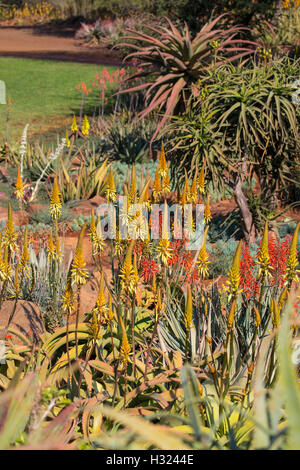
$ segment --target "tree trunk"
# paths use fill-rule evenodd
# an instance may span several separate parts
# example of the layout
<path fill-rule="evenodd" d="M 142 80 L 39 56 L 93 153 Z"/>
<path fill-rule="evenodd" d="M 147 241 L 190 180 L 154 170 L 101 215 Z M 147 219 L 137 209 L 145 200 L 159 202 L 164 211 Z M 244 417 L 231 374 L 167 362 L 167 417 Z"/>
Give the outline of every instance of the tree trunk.
<path fill-rule="evenodd" d="M 256 243 L 255 228 L 253 221 L 253 217 L 249 207 L 247 199 L 242 189 L 243 178 L 246 172 L 247 158 L 247 154 L 244 154 L 243 160 L 238 174 L 235 182 L 234 193 L 235 199 L 240 211 L 241 216 L 242 220 L 243 228 L 244 235 L 247 243 Z"/>

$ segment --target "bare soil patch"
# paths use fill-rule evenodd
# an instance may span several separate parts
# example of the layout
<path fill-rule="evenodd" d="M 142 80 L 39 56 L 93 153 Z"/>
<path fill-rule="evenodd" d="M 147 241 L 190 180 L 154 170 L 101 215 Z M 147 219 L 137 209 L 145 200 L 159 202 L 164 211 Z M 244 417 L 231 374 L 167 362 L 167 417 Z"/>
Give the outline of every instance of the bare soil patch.
<path fill-rule="evenodd" d="M 0 25 L 0 56 L 21 57 L 26 58 L 56 60 L 77 62 L 104 65 L 121 65 L 122 61 L 117 52 L 117 51 L 102 47 L 91 47 L 81 45 L 74 37 L 77 28 L 67 27 L 43 27 L 39 26 L 29 27 L 13 27 Z"/>

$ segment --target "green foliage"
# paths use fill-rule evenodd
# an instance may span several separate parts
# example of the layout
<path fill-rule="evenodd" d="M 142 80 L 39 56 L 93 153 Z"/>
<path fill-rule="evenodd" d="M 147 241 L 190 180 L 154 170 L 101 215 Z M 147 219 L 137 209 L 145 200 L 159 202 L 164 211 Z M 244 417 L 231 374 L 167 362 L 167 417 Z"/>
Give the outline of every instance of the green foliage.
<path fill-rule="evenodd" d="M 242 28 L 234 26 L 226 29 L 223 24 L 220 30 L 216 26 L 224 18 L 224 14 L 214 20 L 204 25 L 193 40 L 187 24 L 184 29 L 179 29 L 168 19 L 168 28 L 160 26 L 156 28 L 149 26 L 149 35 L 130 28 L 126 45 L 135 51 L 128 55 L 126 59 L 135 58 L 142 62 L 144 70 L 135 76 L 149 76 L 150 80 L 143 84 L 121 91 L 120 93 L 137 91 L 142 89 L 146 90 L 146 101 L 147 105 L 143 111 L 139 114 L 140 118 L 147 116 L 153 109 L 157 108 L 164 113 L 162 118 L 152 138 L 152 141 L 157 133 L 171 116 L 183 111 L 185 101 L 189 96 L 199 79 L 207 74 L 208 70 L 225 61 L 232 62 L 253 52 L 249 47 L 249 42 L 236 37 L 242 33 Z M 152 32 L 159 34 L 158 38 L 153 36 Z"/>

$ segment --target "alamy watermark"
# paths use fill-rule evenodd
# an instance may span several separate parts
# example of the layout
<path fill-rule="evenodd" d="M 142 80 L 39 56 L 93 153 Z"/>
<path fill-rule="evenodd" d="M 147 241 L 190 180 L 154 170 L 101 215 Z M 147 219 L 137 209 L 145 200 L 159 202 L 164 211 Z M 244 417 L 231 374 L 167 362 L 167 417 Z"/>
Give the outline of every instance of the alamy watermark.
<path fill-rule="evenodd" d="M 96 212 L 100 219 L 100 230 L 102 239 L 114 239 L 127 240 L 128 238 L 145 240 L 172 239 L 177 240 L 184 239 L 187 241 L 185 246 L 187 250 L 196 250 L 201 247 L 203 239 L 204 227 L 204 204 L 196 204 L 194 211 L 192 204 L 186 204 L 182 205 L 178 204 L 169 205 L 165 204 L 151 204 L 150 210 L 146 203 L 129 204 L 127 196 L 119 196 L 117 204 L 107 203 L 99 205 Z"/>
<path fill-rule="evenodd" d="M 5 342 L 2 340 L 0 340 L 0 364 L 5 364 L 5 360 L 6 352 Z"/>
<path fill-rule="evenodd" d="M 6 104 L 6 87 L 5 82 L 0 80 L 0 104 Z"/>

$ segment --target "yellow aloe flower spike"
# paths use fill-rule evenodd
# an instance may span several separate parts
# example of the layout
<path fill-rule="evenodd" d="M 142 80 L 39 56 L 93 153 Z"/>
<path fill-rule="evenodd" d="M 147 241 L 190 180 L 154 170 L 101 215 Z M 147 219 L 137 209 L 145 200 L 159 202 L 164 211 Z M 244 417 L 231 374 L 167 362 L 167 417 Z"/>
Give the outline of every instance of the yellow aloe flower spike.
<path fill-rule="evenodd" d="M 171 188 L 170 183 L 169 172 L 167 167 L 167 171 L 164 177 L 163 176 L 162 187 L 162 191 L 165 195 L 166 194 L 170 193 Z"/>
<path fill-rule="evenodd" d="M 210 195 L 208 195 L 207 198 L 204 211 L 204 219 L 206 224 L 210 224 L 209 223 L 212 219 L 210 207 Z"/>
<path fill-rule="evenodd" d="M 134 272 L 133 270 L 132 259 L 132 255 L 134 243 L 134 240 L 132 240 L 129 245 L 125 258 L 123 267 L 121 270 L 120 276 L 121 282 L 121 288 L 123 292 L 127 294 L 131 294 L 134 292 L 135 288 L 135 283 L 133 277 Z"/>
<path fill-rule="evenodd" d="M 237 247 L 232 265 L 230 270 L 228 274 L 229 278 L 227 282 L 228 286 L 224 288 L 227 290 L 229 294 L 229 300 L 233 299 L 234 301 L 237 297 L 237 295 L 243 290 L 239 290 L 240 280 L 240 263 L 241 257 L 242 241 L 240 241 Z"/>
<path fill-rule="evenodd" d="M 106 320 L 110 323 L 112 323 L 114 319 L 114 314 L 112 304 L 112 300 L 110 292 L 108 295 L 108 310 L 106 316 Z"/>
<path fill-rule="evenodd" d="M 184 169 L 185 173 L 185 179 L 184 192 L 186 197 L 186 201 L 189 202 L 191 202 L 191 192 L 190 190 L 188 177 L 186 169 Z"/>
<path fill-rule="evenodd" d="M 62 310 L 70 314 L 72 311 L 74 306 L 73 303 L 73 297 L 72 280 L 71 276 L 68 276 L 66 286 L 64 295 L 62 298 Z"/>
<path fill-rule="evenodd" d="M 105 315 L 107 311 L 107 307 L 106 302 L 104 291 L 104 276 L 103 272 L 102 272 L 100 280 L 98 295 L 96 302 L 95 310 L 101 315 Z"/>
<path fill-rule="evenodd" d="M 55 251 L 55 257 L 56 261 L 62 261 L 63 257 L 63 254 L 61 250 L 60 241 L 58 235 L 57 237 Z"/>
<path fill-rule="evenodd" d="M 156 294 L 156 284 L 155 287 L 155 291 L 152 285 L 152 290 L 155 296 L 156 296 L 155 309 L 155 319 L 156 323 L 157 323 L 162 311 L 161 291 L 160 287 L 157 291 L 157 297 Z M 153 282 L 157 282 L 156 281 L 156 276 L 153 276 Z M 155 281 L 154 280 L 155 277 Z"/>
<path fill-rule="evenodd" d="M 5 246 L 4 251 L 4 256 L 2 266 L 2 271 L 1 276 L 4 281 L 11 281 L 12 270 L 9 263 L 8 258 L 8 246 Z"/>
<path fill-rule="evenodd" d="M 134 252 L 133 257 L 133 280 L 135 284 L 135 288 L 137 288 L 139 286 L 140 282 L 139 273 L 138 275 L 137 261 L 137 257 L 136 252 Z"/>
<path fill-rule="evenodd" d="M 160 180 L 159 171 L 159 167 L 157 167 L 154 181 L 152 195 L 153 195 L 153 199 L 155 203 L 159 201 L 160 197 L 161 197 L 162 191 Z"/>
<path fill-rule="evenodd" d="M 19 279 L 20 263 L 18 262 L 16 266 L 15 272 L 14 283 L 14 290 L 16 295 L 18 296 L 20 293 Z"/>
<path fill-rule="evenodd" d="M 113 173 L 113 172 L 111 167 L 107 178 L 106 194 L 106 198 L 108 202 L 115 202 L 116 200 L 116 191 Z"/>
<path fill-rule="evenodd" d="M 76 133 L 78 130 L 78 128 L 75 115 L 74 114 L 72 123 L 71 127 L 71 131 L 72 133 Z"/>
<path fill-rule="evenodd" d="M 282 311 L 286 302 L 288 298 L 289 294 L 287 287 L 285 287 L 282 292 L 279 299 L 279 307 L 281 311 Z"/>
<path fill-rule="evenodd" d="M 20 262 L 22 269 L 26 269 L 29 258 L 28 243 L 28 227 L 26 224 L 24 235 L 24 239 L 22 252 L 20 260 Z"/>
<path fill-rule="evenodd" d="M 197 200 L 197 174 L 195 174 L 190 190 L 190 201 L 195 204 L 196 204 Z"/>
<path fill-rule="evenodd" d="M 205 190 L 205 182 L 204 171 L 204 167 L 202 167 L 200 171 L 199 176 L 197 180 L 197 187 L 200 193 L 203 194 L 204 194 Z"/>
<path fill-rule="evenodd" d="M 231 330 L 233 326 L 236 310 L 237 306 L 235 298 L 234 301 L 232 303 L 229 314 L 228 313 L 227 326 L 230 331 Z"/>
<path fill-rule="evenodd" d="M 85 115 L 83 119 L 82 128 L 82 134 L 84 135 L 88 135 L 89 133 L 90 126 L 87 116 Z"/>
<path fill-rule="evenodd" d="M 17 241 L 17 235 L 15 232 L 14 225 L 13 221 L 12 208 L 10 203 L 8 203 L 8 218 L 7 222 L 3 241 L 3 245 L 4 247 L 8 247 L 10 251 L 15 251 L 17 248 L 16 239 Z"/>
<path fill-rule="evenodd" d="M 61 216 L 61 206 L 62 208 L 61 200 L 61 196 L 57 181 L 57 177 L 55 177 L 52 189 L 50 201 L 50 213 L 53 220 L 58 220 Z"/>
<path fill-rule="evenodd" d="M 190 285 L 188 283 L 187 288 L 187 293 L 185 311 L 185 315 L 184 320 L 185 324 L 186 332 L 189 332 L 192 326 L 193 322 L 193 306 L 192 293 Z"/>
<path fill-rule="evenodd" d="M 160 177 L 165 178 L 168 172 L 167 162 L 166 161 L 164 149 L 163 142 L 161 145 L 161 150 L 159 160 L 158 168 L 159 176 L 162 176 Z"/>
<path fill-rule="evenodd" d="M 263 277 L 267 276 L 271 276 L 270 270 L 272 269 L 271 265 L 270 264 L 270 259 L 268 245 L 268 222 L 266 221 L 265 223 L 263 236 L 262 240 L 261 249 L 258 258 L 259 269 L 258 274 L 258 278 L 262 275 Z"/>
<path fill-rule="evenodd" d="M 277 328 L 279 325 L 280 327 L 280 313 L 278 305 L 276 301 L 272 297 L 271 301 L 271 305 L 272 321 L 274 328 Z"/>
<path fill-rule="evenodd" d="M 48 255 L 48 260 L 50 261 L 55 259 L 56 251 L 53 239 L 52 229 L 51 229 L 49 238 L 48 243 L 47 249 Z"/>
<path fill-rule="evenodd" d="M 92 210 L 91 218 L 90 229 L 89 236 L 90 234 L 91 241 L 93 241 L 93 238 L 96 234 L 96 228 L 95 219 L 94 210 Z"/>
<path fill-rule="evenodd" d="M 199 252 L 197 259 L 197 263 L 198 271 L 203 280 L 207 278 L 209 273 L 208 267 L 209 261 L 208 255 L 206 249 L 206 242 L 209 226 L 206 226 L 203 237 L 202 245 Z"/>
<path fill-rule="evenodd" d="M 158 258 L 163 265 L 167 265 L 169 260 L 171 257 L 171 251 L 169 237 L 168 211 L 168 207 L 166 202 L 165 201 L 163 215 L 161 240 L 160 238 L 160 240 L 157 248 Z"/>
<path fill-rule="evenodd" d="M 68 130 L 66 130 L 66 138 L 65 136 L 66 141 L 66 145 L 69 149 L 71 145 L 71 143 L 69 137 Z"/>
<path fill-rule="evenodd" d="M 131 353 L 131 349 L 126 332 L 122 319 L 120 319 L 121 323 L 122 333 L 122 338 L 120 350 L 119 361 L 120 359 L 120 364 L 125 366 L 126 367 L 129 360 L 129 357 Z"/>
<path fill-rule="evenodd" d="M 254 306 L 253 308 L 255 316 L 255 326 L 258 327 L 261 323 L 261 318 L 259 310 Z"/>
<path fill-rule="evenodd" d="M 22 200 L 24 197 L 24 191 L 23 182 L 22 182 L 20 166 L 18 166 L 18 172 L 16 184 L 16 190 L 15 192 L 16 198 Z"/>
<path fill-rule="evenodd" d="M 132 203 L 133 204 L 137 202 L 137 191 L 136 176 L 135 165 L 132 166 L 131 178 L 130 189 L 129 193 L 129 197 L 130 203 Z"/>
<path fill-rule="evenodd" d="M 85 223 L 79 235 L 73 261 L 71 267 L 71 271 L 72 281 L 79 286 L 84 285 L 88 277 L 88 272 L 85 268 L 86 264 L 84 260 L 83 253 L 83 242 L 85 231 Z"/>
<path fill-rule="evenodd" d="M 285 280 L 289 290 L 293 281 L 298 282 L 299 280 L 298 274 L 300 271 L 296 269 L 298 265 L 297 249 L 299 230 L 300 226 L 300 222 L 299 222 L 296 227 L 293 236 L 292 241 L 290 247 L 286 270 L 285 275 Z"/>

